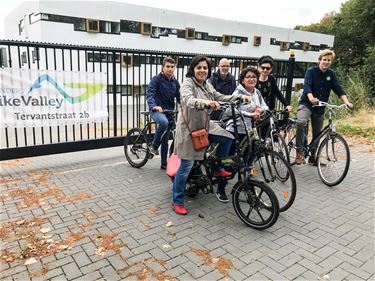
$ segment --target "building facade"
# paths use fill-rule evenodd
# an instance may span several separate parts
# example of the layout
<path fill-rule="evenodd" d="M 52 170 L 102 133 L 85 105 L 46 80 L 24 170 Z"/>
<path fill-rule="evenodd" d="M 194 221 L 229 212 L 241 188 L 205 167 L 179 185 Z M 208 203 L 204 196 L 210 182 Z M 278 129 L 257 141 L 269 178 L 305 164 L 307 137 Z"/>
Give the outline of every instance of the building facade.
<path fill-rule="evenodd" d="M 194 54 L 198 53 L 219 56 L 259 57 L 266 54 L 271 56 L 278 60 L 287 60 L 289 56 L 289 50 L 295 50 L 296 60 L 303 62 L 316 62 L 318 50 L 333 47 L 334 36 L 315 33 L 244 22 L 232 21 L 180 12 L 116 2 L 92 1 L 36 1 L 32 2 L 24 2 L 5 19 L 6 33 L 6 39 L 92 46 L 112 47 L 129 49 L 177 52 Z"/>

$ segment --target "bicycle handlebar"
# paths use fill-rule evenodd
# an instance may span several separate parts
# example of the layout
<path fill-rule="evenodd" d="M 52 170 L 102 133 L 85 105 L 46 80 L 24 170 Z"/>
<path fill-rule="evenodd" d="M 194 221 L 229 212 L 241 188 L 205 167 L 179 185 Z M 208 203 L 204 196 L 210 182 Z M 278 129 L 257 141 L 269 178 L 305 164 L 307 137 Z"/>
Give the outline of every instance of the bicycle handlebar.
<path fill-rule="evenodd" d="M 313 105 L 313 107 L 327 107 L 329 109 L 340 109 L 344 108 L 350 110 L 346 104 L 337 105 L 331 104 L 328 103 L 323 101 L 318 101 L 320 102 L 316 105 Z"/>
<path fill-rule="evenodd" d="M 174 110 L 162 109 L 161 113 L 178 113 L 178 110 Z M 156 110 L 154 109 L 151 110 L 154 112 L 156 112 Z"/>

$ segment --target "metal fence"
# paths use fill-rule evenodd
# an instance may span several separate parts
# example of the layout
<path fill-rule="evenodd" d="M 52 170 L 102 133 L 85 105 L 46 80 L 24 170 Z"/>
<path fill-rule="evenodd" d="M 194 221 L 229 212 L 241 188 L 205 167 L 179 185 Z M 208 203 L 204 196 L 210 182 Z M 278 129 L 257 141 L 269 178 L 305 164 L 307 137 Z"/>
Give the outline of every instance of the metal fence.
<path fill-rule="evenodd" d="M 196 54 L 136 50 L 112 48 L 77 46 L 0 40 L 0 66 L 11 68 L 66 71 L 105 72 L 107 77 L 107 88 L 108 118 L 107 122 L 40 127 L 0 128 L 0 160 L 93 149 L 122 145 L 127 131 L 131 128 L 140 126 L 144 123 L 140 111 L 146 110 L 146 98 L 145 94 L 147 86 L 152 77 L 156 75 L 161 71 L 163 58 L 168 55 L 174 57 L 177 63 L 175 74 L 176 78 L 182 83 L 191 60 Z M 306 64 L 295 64 L 293 58 L 288 61 L 276 61 L 274 66 L 273 73 L 277 79 L 278 85 L 287 98 L 290 99 L 293 78 L 299 78 L 303 77 Z M 247 66 L 257 66 L 257 58 L 225 56 L 231 61 L 231 73 L 238 78 L 241 69 Z M 215 71 L 221 56 L 206 55 L 211 59 L 213 70 Z"/>

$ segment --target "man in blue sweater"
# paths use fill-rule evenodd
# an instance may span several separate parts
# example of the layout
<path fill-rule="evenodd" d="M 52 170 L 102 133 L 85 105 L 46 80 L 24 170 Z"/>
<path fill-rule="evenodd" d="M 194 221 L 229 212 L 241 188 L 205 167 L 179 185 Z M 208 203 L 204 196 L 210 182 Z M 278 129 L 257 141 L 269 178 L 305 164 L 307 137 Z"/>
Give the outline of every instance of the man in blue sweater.
<path fill-rule="evenodd" d="M 158 149 L 161 144 L 161 169 L 166 169 L 167 161 L 169 132 L 174 121 L 174 116 L 162 111 L 167 110 L 175 110 L 175 99 L 180 103 L 180 84 L 173 74 L 176 67 L 175 60 L 171 57 L 167 57 L 163 59 L 162 68 L 162 72 L 152 78 L 147 88 L 147 101 L 152 118 L 157 124 L 157 129 L 154 136 L 150 150 L 153 154 L 158 155 L 159 153 Z M 161 137 L 165 134 L 162 140 Z"/>
<path fill-rule="evenodd" d="M 332 89 L 349 108 L 354 107 L 348 99 L 342 87 L 341 86 L 335 73 L 330 67 L 336 54 L 332 50 L 326 49 L 319 52 L 318 65 L 308 68 L 305 75 L 303 93 L 300 99 L 297 114 L 297 119 L 301 121 L 297 128 L 297 136 L 296 138 L 297 152 L 295 164 L 299 165 L 303 163 L 303 145 L 305 138 L 307 122 L 311 118 L 312 129 L 313 133 L 313 138 L 317 136 L 323 127 L 324 117 L 324 107 L 313 107 L 313 105 L 317 105 L 320 101 L 328 102 L 330 92 Z M 313 147 L 308 162 L 311 164 L 316 165 L 316 161 L 315 156 L 317 147 Z"/>

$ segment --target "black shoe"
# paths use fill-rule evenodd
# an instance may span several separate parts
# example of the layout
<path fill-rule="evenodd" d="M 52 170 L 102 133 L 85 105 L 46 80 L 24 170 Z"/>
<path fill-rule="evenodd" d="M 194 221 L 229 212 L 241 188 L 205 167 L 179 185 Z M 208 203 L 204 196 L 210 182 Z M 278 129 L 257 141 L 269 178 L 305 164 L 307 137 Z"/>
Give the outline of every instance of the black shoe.
<path fill-rule="evenodd" d="M 317 165 L 315 157 L 311 156 L 310 156 L 308 160 L 308 163 L 314 165 L 312 166 L 317 166 Z"/>
<path fill-rule="evenodd" d="M 155 148 L 154 145 L 150 145 L 149 149 L 151 153 L 155 155 L 159 155 L 159 153 L 158 149 Z"/>
<path fill-rule="evenodd" d="M 225 192 L 226 191 L 218 191 L 216 194 L 216 196 L 220 202 L 226 203 L 230 201 L 229 200 Z"/>
<path fill-rule="evenodd" d="M 165 170 L 166 170 L 167 165 L 165 164 L 161 164 L 160 169 Z"/>

